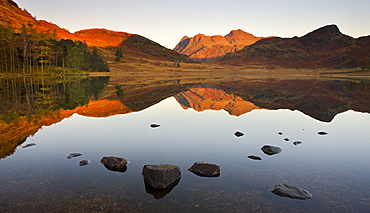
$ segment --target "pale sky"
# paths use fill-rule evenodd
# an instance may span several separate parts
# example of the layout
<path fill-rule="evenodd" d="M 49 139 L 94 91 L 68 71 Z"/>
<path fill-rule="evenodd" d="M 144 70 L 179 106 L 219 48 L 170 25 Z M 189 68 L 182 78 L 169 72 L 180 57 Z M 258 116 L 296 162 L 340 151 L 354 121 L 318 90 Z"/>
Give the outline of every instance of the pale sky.
<path fill-rule="evenodd" d="M 370 35 L 370 0 L 364 0 L 245 0 L 189 0 L 185 1 L 167 0 L 33 0 L 14 0 L 21 8 L 25 8 L 38 19 L 43 19 L 51 22 L 72 32 L 84 29 L 99 28 L 138 34 L 150 39 L 172 50 L 185 34 L 190 37 L 200 33 L 207 35 L 226 35 L 232 30 L 241 29 L 256 36 L 274 36 L 285 37 L 302 36 L 320 27 L 330 24 L 336 24 L 343 33 L 356 38 L 361 36 Z"/>

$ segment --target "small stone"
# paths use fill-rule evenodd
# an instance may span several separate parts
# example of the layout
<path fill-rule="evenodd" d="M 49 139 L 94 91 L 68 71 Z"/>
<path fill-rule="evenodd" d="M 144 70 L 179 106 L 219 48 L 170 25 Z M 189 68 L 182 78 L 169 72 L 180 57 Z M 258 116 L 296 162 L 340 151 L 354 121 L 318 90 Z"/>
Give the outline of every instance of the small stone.
<path fill-rule="evenodd" d="M 270 191 L 277 195 L 285 197 L 288 197 L 296 199 L 308 199 L 312 198 L 312 194 L 306 190 L 299 187 L 294 186 L 287 184 L 276 184 L 272 190 Z"/>
<path fill-rule="evenodd" d="M 233 134 L 237 137 L 240 137 L 244 135 L 244 133 L 237 131 Z"/>
<path fill-rule="evenodd" d="M 142 172 L 145 181 L 154 188 L 159 189 L 161 189 L 165 188 L 175 181 L 179 178 L 181 177 L 181 171 L 179 167 L 175 165 L 161 164 L 157 165 L 144 165 Z"/>
<path fill-rule="evenodd" d="M 195 162 L 188 170 L 199 176 L 206 177 L 216 177 L 220 176 L 220 167 L 219 165 L 202 162 Z"/>
<path fill-rule="evenodd" d="M 262 160 L 262 158 L 258 156 L 253 155 L 251 155 L 249 156 L 247 157 L 254 160 Z"/>
<path fill-rule="evenodd" d="M 279 135 L 283 135 L 283 133 L 282 132 L 278 132 Z"/>
<path fill-rule="evenodd" d="M 158 124 L 150 124 L 150 127 L 155 128 L 160 127 L 160 125 Z"/>
<path fill-rule="evenodd" d="M 34 143 L 31 143 L 27 144 L 21 147 L 24 148 L 26 148 L 37 145 Z"/>
<path fill-rule="evenodd" d="M 289 141 L 291 139 L 287 138 L 284 138 L 285 141 Z"/>
<path fill-rule="evenodd" d="M 268 155 L 272 155 L 280 153 L 282 150 L 281 148 L 273 146 L 267 145 L 263 146 L 261 149 L 264 153 Z"/>
<path fill-rule="evenodd" d="M 318 132 L 319 135 L 327 135 L 329 133 L 322 131 Z"/>
<path fill-rule="evenodd" d="M 99 161 L 108 169 L 114 171 L 121 171 L 123 172 L 127 170 L 127 165 L 129 162 L 124 158 L 109 156 L 111 157 L 104 157 Z"/>
<path fill-rule="evenodd" d="M 292 143 L 296 146 L 302 144 L 302 142 L 300 141 L 295 141 Z"/>
<path fill-rule="evenodd" d="M 79 166 L 84 166 L 89 164 L 90 162 L 90 160 L 88 159 L 84 159 L 79 162 Z"/>
<path fill-rule="evenodd" d="M 83 155 L 80 153 L 71 153 L 66 157 L 69 159 L 74 158 L 72 157 L 77 157 Z"/>

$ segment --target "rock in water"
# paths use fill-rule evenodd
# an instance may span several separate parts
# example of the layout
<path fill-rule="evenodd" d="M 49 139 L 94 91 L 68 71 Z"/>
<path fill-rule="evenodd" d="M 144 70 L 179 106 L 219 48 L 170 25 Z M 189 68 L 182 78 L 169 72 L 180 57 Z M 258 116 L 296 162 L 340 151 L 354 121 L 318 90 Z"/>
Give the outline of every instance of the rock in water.
<path fill-rule="evenodd" d="M 249 156 L 247 157 L 254 160 L 262 160 L 262 158 L 258 156 L 253 155 L 251 155 Z"/>
<path fill-rule="evenodd" d="M 261 149 L 264 153 L 268 155 L 272 155 L 280 153 L 282 150 L 281 148 L 273 146 L 267 145 L 263 146 Z"/>
<path fill-rule="evenodd" d="M 240 137 L 244 135 L 244 133 L 238 131 L 233 134 L 237 137 Z"/>
<path fill-rule="evenodd" d="M 158 189 L 162 189 L 168 186 L 179 178 L 181 177 L 181 171 L 179 167 L 175 165 L 161 164 L 159 165 L 144 165 L 142 172 L 145 181 L 154 188 Z"/>
<path fill-rule="evenodd" d="M 111 157 L 104 157 L 99 161 L 108 169 L 114 171 L 121 171 L 123 172 L 127 170 L 127 165 L 129 162 L 124 158 L 109 156 Z"/>
<path fill-rule="evenodd" d="M 160 127 L 160 125 L 158 124 L 150 124 L 150 127 L 155 128 Z"/>
<path fill-rule="evenodd" d="M 27 144 L 21 147 L 24 148 L 26 148 L 37 145 L 34 143 L 31 143 Z"/>
<path fill-rule="evenodd" d="M 199 176 L 208 177 L 216 177 L 220 176 L 220 167 L 219 165 L 202 162 L 195 162 L 188 170 Z"/>
<path fill-rule="evenodd" d="M 296 141 L 292 143 L 296 146 L 302 144 L 302 142 L 300 141 Z"/>
<path fill-rule="evenodd" d="M 77 157 L 83 155 L 80 153 L 71 153 L 66 157 L 69 159 L 74 158 L 72 157 Z"/>
<path fill-rule="evenodd" d="M 89 164 L 90 162 L 90 160 L 88 159 L 84 159 L 79 162 L 79 166 L 84 166 Z"/>
<path fill-rule="evenodd" d="M 318 132 L 319 135 L 327 135 L 329 133 L 322 131 Z"/>
<path fill-rule="evenodd" d="M 277 195 L 285 197 L 288 197 L 296 199 L 307 199 L 312 198 L 312 194 L 306 190 L 299 187 L 294 186 L 287 184 L 276 184 L 272 190 L 270 191 Z"/>

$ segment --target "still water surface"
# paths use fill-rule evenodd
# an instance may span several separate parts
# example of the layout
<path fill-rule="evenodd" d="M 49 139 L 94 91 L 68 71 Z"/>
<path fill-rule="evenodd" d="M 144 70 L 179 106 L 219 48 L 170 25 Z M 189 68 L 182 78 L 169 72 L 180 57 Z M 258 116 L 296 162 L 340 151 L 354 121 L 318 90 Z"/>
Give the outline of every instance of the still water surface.
<path fill-rule="evenodd" d="M 188 85 L 182 92 L 197 89 L 199 95 L 201 89 L 203 103 L 197 102 L 198 107 L 191 107 L 191 97 L 185 103 L 178 94 L 173 94 L 146 108 L 103 117 L 75 114 L 53 124 L 45 125 L 16 146 L 14 153 L 3 157 L 0 162 L 0 208 L 5 212 L 206 212 L 368 212 L 370 208 L 370 172 L 369 168 L 370 156 L 368 152 L 370 148 L 370 114 L 349 109 L 338 113 L 329 122 L 317 119 L 296 109 L 267 109 L 260 102 L 259 108 L 237 116 L 233 115 L 233 107 L 227 111 L 223 110 L 200 109 L 202 104 L 211 100 L 209 109 L 226 100 L 225 91 L 216 87 Z M 146 188 L 141 172 L 144 164 L 174 164 L 180 167 L 183 173 L 179 183 L 169 191 L 152 194 Z M 301 187 L 313 194 L 313 198 L 308 200 L 297 200 L 275 195 L 270 191 L 276 183 L 285 183 Z M 187 170 L 195 161 L 200 161 L 218 164 L 221 168 L 221 176 L 209 178 L 197 176 Z M 126 172 L 118 172 L 107 170 L 99 160 L 105 156 L 114 156 L 123 157 L 130 161 Z M 119 96 L 117 85 L 108 84 L 100 93 L 100 100 L 113 100 L 102 96 L 112 94 Z M 282 152 L 272 156 L 265 155 L 260 149 L 265 145 L 273 145 L 282 148 Z M 233 98 L 242 102 L 232 103 L 240 109 L 245 104 L 235 92 Z M 72 152 L 80 152 L 82 156 L 70 159 L 65 158 Z M 90 159 L 90 164 L 86 166 L 78 166 L 81 159 Z M 262 157 L 261 162 L 247 158 L 248 154 Z M 246 134 L 241 137 L 233 136 L 236 130 Z M 151 123 L 161 124 L 160 128 L 150 128 Z M 36 143 L 34 147 L 21 148 L 28 143 Z M 122 83 L 127 99 L 130 91 Z M 318 135 L 318 131 L 326 131 L 328 135 Z M 293 145 L 293 141 L 302 141 L 300 145 Z"/>

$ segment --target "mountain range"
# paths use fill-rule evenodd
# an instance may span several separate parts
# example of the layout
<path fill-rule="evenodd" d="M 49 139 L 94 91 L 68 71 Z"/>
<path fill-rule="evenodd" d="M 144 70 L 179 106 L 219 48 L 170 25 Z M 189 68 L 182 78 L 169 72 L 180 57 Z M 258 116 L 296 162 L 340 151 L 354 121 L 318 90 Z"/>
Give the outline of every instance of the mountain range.
<path fill-rule="evenodd" d="M 174 49 L 175 51 L 201 61 L 206 61 L 219 58 L 225 55 L 230 52 L 235 52 L 242 49 L 244 47 L 252 44 L 265 37 L 257 37 L 251 34 L 238 29 L 239 30 L 233 30 L 225 36 L 218 35 L 212 36 L 206 36 L 202 34 L 195 35 L 194 37 L 190 37 L 184 36 Z"/>
<path fill-rule="evenodd" d="M 302 68 L 342 68 L 344 63 L 349 60 L 354 62 L 351 66 L 362 66 L 361 63 L 370 67 L 370 36 L 355 38 L 342 34 L 336 25 L 328 25 L 320 28 L 301 37 L 286 38 L 274 37 L 257 37 L 241 30 L 234 30 L 225 36 L 207 36 L 200 34 L 190 38 L 185 35 L 172 51 L 140 35 L 101 29 L 90 29 L 78 31 L 73 33 L 52 23 L 42 20 L 38 20 L 25 9 L 21 9 L 13 0 L 0 0 L 0 24 L 12 26 L 19 29 L 23 26 L 31 27 L 39 31 L 49 31 L 55 34 L 57 38 L 86 42 L 90 47 L 97 46 L 107 60 L 113 60 L 115 52 L 118 46 L 122 47 L 125 60 L 129 61 L 158 60 L 156 61 L 185 62 L 206 61 L 212 60 L 221 66 L 226 65 L 269 68 L 273 69 L 277 67 Z"/>

